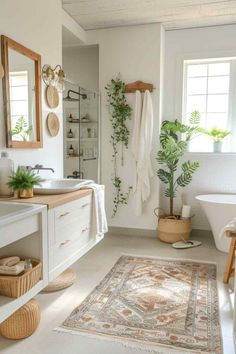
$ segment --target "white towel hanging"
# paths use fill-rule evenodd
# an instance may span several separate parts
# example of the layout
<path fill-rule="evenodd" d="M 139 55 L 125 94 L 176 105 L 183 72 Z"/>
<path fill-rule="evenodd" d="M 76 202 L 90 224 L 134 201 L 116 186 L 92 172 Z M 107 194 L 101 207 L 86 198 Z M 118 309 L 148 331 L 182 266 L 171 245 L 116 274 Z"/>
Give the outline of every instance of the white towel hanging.
<path fill-rule="evenodd" d="M 142 215 L 142 206 L 143 202 L 147 200 L 151 193 L 150 186 L 150 179 L 153 175 L 151 163 L 152 138 L 153 134 L 153 109 L 151 96 L 149 91 L 147 89 L 144 94 L 142 109 L 142 115 L 141 112 L 141 106 L 137 98 L 137 93 L 136 96 L 135 119 L 134 126 L 138 125 L 138 118 L 140 122 L 140 128 L 135 131 L 135 139 L 136 149 L 134 154 L 133 150 L 135 146 L 132 144 L 132 152 L 135 158 L 136 166 L 136 183 L 134 186 L 134 197 L 135 215 Z M 141 117 L 141 122 L 140 120 L 138 110 L 139 110 Z"/>

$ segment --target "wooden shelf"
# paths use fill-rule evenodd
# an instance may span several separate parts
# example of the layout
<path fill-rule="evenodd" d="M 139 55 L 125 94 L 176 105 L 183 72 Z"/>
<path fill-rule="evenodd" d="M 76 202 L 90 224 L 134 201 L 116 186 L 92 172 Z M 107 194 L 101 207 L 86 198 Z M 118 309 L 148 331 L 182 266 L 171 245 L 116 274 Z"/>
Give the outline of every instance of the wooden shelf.
<path fill-rule="evenodd" d="M 70 156 L 72 155 L 66 155 L 66 158 L 79 158 L 83 156 L 80 155 L 76 155 Z"/>
<path fill-rule="evenodd" d="M 79 142 L 79 140 L 82 141 L 97 141 L 97 138 L 66 138 L 66 141 L 71 142 Z"/>
<path fill-rule="evenodd" d="M 98 121 L 83 121 L 79 122 L 78 120 L 78 122 L 74 122 L 66 121 L 66 123 L 71 124 L 89 124 L 90 123 L 95 124 L 96 123 L 97 125 Z"/>
<path fill-rule="evenodd" d="M 97 141 L 97 138 L 80 138 L 81 141 Z"/>

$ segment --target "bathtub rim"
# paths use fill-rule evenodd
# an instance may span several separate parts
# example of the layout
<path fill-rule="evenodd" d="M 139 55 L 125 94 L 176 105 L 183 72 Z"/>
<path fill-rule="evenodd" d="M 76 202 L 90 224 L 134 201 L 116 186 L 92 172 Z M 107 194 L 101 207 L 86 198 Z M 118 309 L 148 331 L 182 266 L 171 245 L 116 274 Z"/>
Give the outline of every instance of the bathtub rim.
<path fill-rule="evenodd" d="M 195 196 L 196 197 L 194 198 L 200 202 L 205 203 L 227 205 L 236 205 L 236 193 L 210 193 L 206 194 L 203 194 Z M 218 196 L 216 197 L 223 196 L 233 196 L 235 197 L 235 201 L 223 200 L 222 201 L 218 200 L 212 200 L 211 198 L 215 196 Z M 208 197 L 211 199 L 206 199 Z"/>

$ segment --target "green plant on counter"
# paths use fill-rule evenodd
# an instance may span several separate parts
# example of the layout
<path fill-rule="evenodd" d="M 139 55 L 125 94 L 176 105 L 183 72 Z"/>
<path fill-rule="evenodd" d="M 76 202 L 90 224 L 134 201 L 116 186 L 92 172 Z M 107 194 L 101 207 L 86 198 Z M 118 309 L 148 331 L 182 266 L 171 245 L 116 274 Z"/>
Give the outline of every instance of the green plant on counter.
<path fill-rule="evenodd" d="M 28 141 L 30 140 L 30 136 L 32 132 L 32 125 L 28 126 L 28 124 L 24 116 L 20 116 L 22 117 L 19 117 L 16 123 L 14 128 L 12 129 L 11 134 L 13 136 L 18 136 L 24 141 Z"/>
<path fill-rule="evenodd" d="M 189 120 L 190 125 L 183 124 L 177 120 L 173 121 L 163 121 L 161 128 L 160 141 L 161 148 L 158 152 L 156 158 L 159 164 L 164 166 L 164 168 L 158 168 L 157 175 L 162 182 L 168 186 L 165 191 L 165 195 L 169 200 L 169 215 L 173 217 L 174 203 L 174 199 L 179 187 L 186 187 L 191 181 L 193 175 L 200 165 L 197 161 L 192 162 L 190 161 L 180 162 L 187 149 L 188 143 L 194 136 L 195 134 L 199 133 L 200 129 L 198 125 L 200 121 L 200 116 L 199 112 L 195 111 L 191 113 Z M 174 177 L 179 167 L 181 167 L 181 171 L 178 177 Z"/>
<path fill-rule="evenodd" d="M 220 129 L 216 127 L 213 127 L 213 128 L 209 130 L 205 129 L 201 129 L 202 133 L 210 137 L 215 143 L 219 143 L 223 141 L 224 138 L 228 136 L 231 132 L 231 131 Z"/>
<path fill-rule="evenodd" d="M 131 188 L 129 187 L 127 192 L 122 192 L 122 182 L 121 178 L 118 174 L 118 168 L 119 146 L 121 146 L 121 165 L 124 165 L 123 149 L 128 147 L 129 137 L 130 133 L 126 125 L 127 120 L 131 119 L 131 115 L 132 109 L 127 103 L 124 91 L 125 83 L 118 77 L 114 78 L 105 88 L 107 93 L 109 110 L 110 112 L 110 119 L 113 131 L 111 137 L 111 142 L 113 150 L 112 156 L 114 165 L 114 174 L 112 179 L 113 185 L 115 189 L 115 193 L 113 201 L 114 206 L 113 211 L 113 217 L 116 215 L 119 205 L 127 204 Z"/>
<path fill-rule="evenodd" d="M 12 188 L 14 191 L 23 190 L 29 190 L 38 185 L 43 181 L 41 178 L 31 171 L 21 167 L 17 167 L 16 173 L 15 171 L 12 176 L 9 177 L 9 182 L 7 183 L 8 187 Z"/>

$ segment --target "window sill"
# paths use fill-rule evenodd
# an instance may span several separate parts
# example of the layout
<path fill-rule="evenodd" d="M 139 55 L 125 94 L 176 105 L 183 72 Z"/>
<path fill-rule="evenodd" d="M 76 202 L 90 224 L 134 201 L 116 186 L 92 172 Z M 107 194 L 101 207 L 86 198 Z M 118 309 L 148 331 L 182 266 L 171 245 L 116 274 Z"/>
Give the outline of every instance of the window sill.
<path fill-rule="evenodd" d="M 234 156 L 234 157 L 236 156 L 236 152 L 218 152 L 220 153 L 212 152 L 186 152 L 185 155 L 198 155 L 205 156 L 209 156 L 213 157 L 211 156 L 217 157 L 222 156 L 226 157 L 224 156 Z"/>

